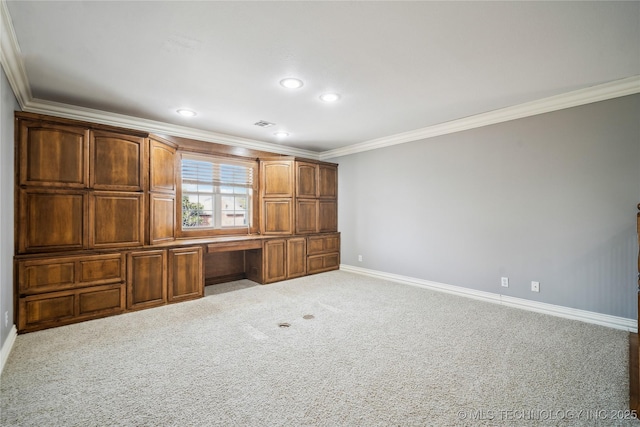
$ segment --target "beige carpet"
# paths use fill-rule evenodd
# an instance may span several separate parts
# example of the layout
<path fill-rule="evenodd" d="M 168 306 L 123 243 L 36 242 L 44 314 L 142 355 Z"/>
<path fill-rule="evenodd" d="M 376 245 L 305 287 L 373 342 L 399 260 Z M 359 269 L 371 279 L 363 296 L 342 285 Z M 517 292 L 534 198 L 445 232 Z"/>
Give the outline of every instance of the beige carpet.
<path fill-rule="evenodd" d="M 638 425 L 624 418 L 628 395 L 628 333 L 337 271 L 263 286 L 245 280 L 208 288 L 204 299 L 18 336 L 0 380 L 0 421 L 3 426 L 440 426 L 467 425 Z"/>

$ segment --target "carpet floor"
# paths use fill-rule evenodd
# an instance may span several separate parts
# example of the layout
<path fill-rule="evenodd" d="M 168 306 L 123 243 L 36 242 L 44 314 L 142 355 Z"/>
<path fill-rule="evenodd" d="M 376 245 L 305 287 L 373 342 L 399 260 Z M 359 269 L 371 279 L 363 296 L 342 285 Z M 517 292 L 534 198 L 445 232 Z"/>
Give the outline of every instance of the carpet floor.
<path fill-rule="evenodd" d="M 7 426 L 434 426 L 503 425 L 639 425 L 624 412 L 628 407 L 628 332 L 535 313 L 338 271 L 261 286 L 247 280 L 207 287 L 206 298 L 18 336 L 0 379 L 0 424 Z"/>

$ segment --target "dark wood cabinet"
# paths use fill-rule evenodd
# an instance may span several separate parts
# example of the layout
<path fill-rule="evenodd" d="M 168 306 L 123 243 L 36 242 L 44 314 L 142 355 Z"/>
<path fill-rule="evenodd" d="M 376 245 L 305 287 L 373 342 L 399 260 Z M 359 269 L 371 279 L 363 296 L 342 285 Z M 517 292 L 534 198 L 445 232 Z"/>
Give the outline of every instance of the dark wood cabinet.
<path fill-rule="evenodd" d="M 296 202 L 295 229 L 297 234 L 307 234 L 329 232 L 337 232 L 337 165 L 296 161 Z"/>
<path fill-rule="evenodd" d="M 150 244 L 155 244 L 167 241 L 171 241 L 175 239 L 175 235 L 176 225 L 175 221 L 176 213 L 176 199 L 175 195 L 159 193 L 152 193 L 149 195 L 150 201 L 149 217 L 150 225 Z"/>
<path fill-rule="evenodd" d="M 177 185 L 176 172 L 176 150 L 175 146 L 167 142 L 163 142 L 158 139 L 150 138 L 149 147 L 149 191 L 154 192 L 163 192 L 175 194 Z"/>
<path fill-rule="evenodd" d="M 296 161 L 296 197 L 301 198 L 314 198 L 318 197 L 318 165 L 313 163 L 303 162 Z"/>
<path fill-rule="evenodd" d="M 274 234 L 283 235 L 293 234 L 293 202 L 291 198 L 275 198 L 273 199 L 264 199 L 262 204 L 263 210 L 262 233 L 265 234 L 276 235 Z"/>
<path fill-rule="evenodd" d="M 318 202 L 318 219 L 317 232 L 337 232 L 337 201 L 333 200 L 328 200 L 320 199 Z"/>
<path fill-rule="evenodd" d="M 294 164 L 293 160 L 260 160 L 260 167 L 261 197 L 273 197 L 278 198 L 289 197 L 293 197 L 294 181 Z"/>
<path fill-rule="evenodd" d="M 339 233 L 334 233 L 330 234 L 326 234 L 307 237 L 307 274 L 313 274 L 321 272 L 339 269 L 340 261 L 340 237 Z"/>
<path fill-rule="evenodd" d="M 285 239 L 278 239 L 276 240 L 270 240 L 265 242 L 263 248 L 263 259 L 264 283 L 270 283 L 278 281 L 285 280 L 287 277 L 286 260 L 287 262 L 286 253 L 287 245 Z"/>
<path fill-rule="evenodd" d="M 184 248 L 169 249 L 168 254 L 168 260 L 169 264 L 168 275 L 168 298 L 169 302 L 174 302 L 201 297 L 204 293 L 203 251 L 201 247 L 188 247 Z"/>
<path fill-rule="evenodd" d="M 132 252 L 127 255 L 127 309 L 139 309 L 162 305 L 167 302 L 167 254 L 166 250 L 149 250 L 145 251 Z"/>
<path fill-rule="evenodd" d="M 296 202 L 296 215 L 295 213 L 296 223 L 295 230 L 297 234 L 316 233 L 318 226 L 318 201 L 313 199 L 298 199 Z"/>
<path fill-rule="evenodd" d="M 323 198 L 328 198 L 337 199 L 337 165 L 321 164 L 318 167 L 318 197 Z"/>
<path fill-rule="evenodd" d="M 89 215 L 90 228 L 89 243 L 90 248 L 106 248 L 139 246 L 144 243 L 144 206 L 142 193 L 118 192 L 95 192 L 90 194 Z"/>
<path fill-rule="evenodd" d="M 18 253 L 37 252 L 44 252 L 66 250 L 79 250 L 87 247 L 87 207 L 88 203 L 87 192 L 80 190 L 71 190 L 32 188 L 20 189 L 19 190 L 19 214 L 17 231 Z"/>
<path fill-rule="evenodd" d="M 302 237 L 293 238 L 287 239 L 287 260 L 286 264 L 287 272 L 287 278 L 289 279 L 306 275 L 307 271 L 306 260 L 307 253 L 306 246 L 306 238 Z"/>
<path fill-rule="evenodd" d="M 82 127 L 26 120 L 20 122 L 18 129 L 19 185 L 26 186 L 58 187 L 73 188 L 86 188 L 89 184 L 88 168 L 89 158 L 89 130 Z"/>
<path fill-rule="evenodd" d="M 103 190 L 134 191 L 144 191 L 145 154 L 144 149 L 145 145 L 143 137 L 113 132 L 91 130 L 90 135 L 90 187 L 94 189 Z"/>

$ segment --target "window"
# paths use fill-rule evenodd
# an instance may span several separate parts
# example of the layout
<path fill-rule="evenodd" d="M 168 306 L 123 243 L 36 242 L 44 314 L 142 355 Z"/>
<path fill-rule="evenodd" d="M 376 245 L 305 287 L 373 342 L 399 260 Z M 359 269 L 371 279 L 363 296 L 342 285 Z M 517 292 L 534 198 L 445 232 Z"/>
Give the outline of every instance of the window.
<path fill-rule="evenodd" d="M 181 168 L 182 174 L 182 230 L 238 228 L 242 227 L 247 228 L 251 226 L 251 217 L 253 174 L 253 166 L 248 163 L 226 159 L 208 159 L 183 156 Z"/>

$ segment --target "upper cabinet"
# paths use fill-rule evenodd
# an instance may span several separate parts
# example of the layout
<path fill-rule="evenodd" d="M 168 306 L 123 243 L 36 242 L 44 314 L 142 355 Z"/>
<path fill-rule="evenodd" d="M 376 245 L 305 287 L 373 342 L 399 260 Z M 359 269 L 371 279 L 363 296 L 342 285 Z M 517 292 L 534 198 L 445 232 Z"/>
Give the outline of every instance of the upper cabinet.
<path fill-rule="evenodd" d="M 301 198 L 314 198 L 318 197 L 318 165 L 316 164 L 305 162 L 296 162 L 296 197 Z"/>
<path fill-rule="evenodd" d="M 91 131 L 90 136 L 90 186 L 95 189 L 106 190 L 135 191 L 144 191 L 144 156 L 145 138 L 137 136 L 105 131 Z"/>
<path fill-rule="evenodd" d="M 320 164 L 318 167 L 318 196 L 321 198 L 337 198 L 337 165 Z"/>
<path fill-rule="evenodd" d="M 295 232 L 300 234 L 333 232 L 337 231 L 337 165 L 333 164 L 317 163 L 302 161 L 296 161 L 296 187 Z"/>
<path fill-rule="evenodd" d="M 159 192 L 175 194 L 177 182 L 176 179 L 176 147 L 172 144 L 166 143 L 154 138 L 150 138 L 149 150 L 150 166 L 150 177 L 149 190 L 152 192 Z"/>
<path fill-rule="evenodd" d="M 20 122 L 18 144 L 19 166 L 19 185 L 25 185 L 49 187 L 87 188 L 89 179 L 89 130 L 82 127 L 58 124 L 52 124 L 35 121 L 26 120 Z"/>
<path fill-rule="evenodd" d="M 294 179 L 294 162 L 291 160 L 284 160 L 278 159 L 276 160 L 261 160 L 260 165 L 261 193 L 261 197 L 275 197 L 279 198 L 286 197 L 293 197 Z"/>

